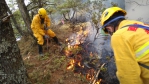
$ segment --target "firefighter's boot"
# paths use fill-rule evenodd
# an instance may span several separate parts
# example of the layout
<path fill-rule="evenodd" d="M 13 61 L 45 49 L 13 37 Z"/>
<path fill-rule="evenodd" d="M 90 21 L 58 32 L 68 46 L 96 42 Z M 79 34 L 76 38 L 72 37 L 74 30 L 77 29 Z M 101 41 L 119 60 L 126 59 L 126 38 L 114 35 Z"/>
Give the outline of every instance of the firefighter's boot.
<path fill-rule="evenodd" d="M 39 56 L 44 56 L 43 51 L 42 45 L 38 45 L 38 48 Z"/>
<path fill-rule="evenodd" d="M 54 37 L 53 38 L 57 45 L 61 46 L 62 44 L 59 42 L 57 37 L 56 36 Z"/>

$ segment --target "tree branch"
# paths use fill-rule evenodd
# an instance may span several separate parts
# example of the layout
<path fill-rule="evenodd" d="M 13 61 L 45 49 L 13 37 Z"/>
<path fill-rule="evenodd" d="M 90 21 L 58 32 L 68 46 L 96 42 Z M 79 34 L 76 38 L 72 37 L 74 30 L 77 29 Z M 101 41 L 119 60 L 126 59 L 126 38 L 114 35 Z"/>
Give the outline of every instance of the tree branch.
<path fill-rule="evenodd" d="M 134 1 L 129 1 L 125 3 L 131 3 L 129 4 L 134 3 L 140 6 L 145 6 L 149 5 L 146 1 L 146 4 L 139 4 L 138 2 Z"/>

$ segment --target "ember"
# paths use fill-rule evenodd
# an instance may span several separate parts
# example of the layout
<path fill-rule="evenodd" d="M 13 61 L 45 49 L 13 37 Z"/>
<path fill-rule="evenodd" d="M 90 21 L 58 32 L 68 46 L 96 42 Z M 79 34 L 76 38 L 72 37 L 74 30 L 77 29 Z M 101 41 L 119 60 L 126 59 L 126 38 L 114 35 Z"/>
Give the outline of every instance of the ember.
<path fill-rule="evenodd" d="M 72 69 L 74 67 L 74 63 L 75 63 L 73 58 L 67 66 L 67 69 Z"/>

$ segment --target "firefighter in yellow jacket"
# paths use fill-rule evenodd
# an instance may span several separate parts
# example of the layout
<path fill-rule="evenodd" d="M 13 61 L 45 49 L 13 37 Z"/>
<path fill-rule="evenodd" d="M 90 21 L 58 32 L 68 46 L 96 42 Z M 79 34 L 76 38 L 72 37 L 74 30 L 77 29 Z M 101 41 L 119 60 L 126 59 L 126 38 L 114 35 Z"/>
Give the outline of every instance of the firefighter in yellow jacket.
<path fill-rule="evenodd" d="M 132 20 L 127 20 L 125 19 L 126 11 L 121 8 L 117 7 L 111 7 L 109 8 L 108 8 L 102 13 L 100 23 L 101 21 L 102 29 L 107 33 L 108 33 L 112 36 L 111 39 L 111 45 L 114 52 L 115 59 L 117 70 L 116 74 L 120 82 L 120 84 L 149 84 L 149 26 L 143 23 L 143 22 Z"/>
<path fill-rule="evenodd" d="M 50 25 L 51 23 L 46 11 L 44 8 L 40 8 L 38 11 L 38 15 L 37 13 L 33 18 L 31 25 L 31 29 L 32 29 L 34 35 L 37 39 L 38 46 L 39 50 L 39 53 L 42 57 L 43 55 L 43 51 L 42 46 L 44 43 L 44 38 L 47 39 L 49 38 L 49 36 L 53 38 L 55 42 L 59 45 L 61 45 L 57 38 L 55 33 L 50 29 Z"/>

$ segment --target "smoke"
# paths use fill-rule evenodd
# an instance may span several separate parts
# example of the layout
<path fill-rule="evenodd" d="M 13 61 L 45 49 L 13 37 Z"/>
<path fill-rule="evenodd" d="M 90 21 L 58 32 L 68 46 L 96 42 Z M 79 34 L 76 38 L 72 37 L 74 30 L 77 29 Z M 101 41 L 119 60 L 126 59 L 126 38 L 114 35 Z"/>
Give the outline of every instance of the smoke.
<path fill-rule="evenodd" d="M 96 37 L 96 33 L 97 31 L 98 30 L 94 29 L 93 24 L 92 26 L 90 22 L 88 22 L 86 28 L 90 31 L 87 38 L 85 39 L 87 39 L 86 42 L 92 43 L 89 45 L 88 46 L 89 49 L 86 50 L 90 50 L 87 52 L 90 52 L 97 53 L 100 65 L 103 65 L 101 64 L 105 63 L 105 67 L 103 67 L 107 70 L 101 72 L 100 75 L 100 77 L 106 81 L 107 82 L 103 84 L 119 84 L 119 81 L 117 80 L 116 73 L 116 66 L 114 60 L 114 55 L 111 47 L 110 42 L 111 37 L 108 35 L 104 35 L 100 33 L 100 30 L 99 32 Z"/>
<path fill-rule="evenodd" d="M 85 26 L 81 27 L 80 31 L 78 33 L 74 34 L 68 38 L 72 41 L 69 44 L 69 45 L 74 46 L 78 45 L 82 47 L 81 48 L 80 50 L 76 55 L 75 53 L 76 57 L 73 55 L 70 56 L 74 56 L 74 57 L 79 64 L 80 60 L 81 61 L 80 65 L 85 67 L 81 68 L 83 67 L 78 67 L 78 65 L 76 65 L 77 67 L 76 69 L 75 67 L 75 72 L 77 72 L 81 73 L 85 75 L 87 74 L 88 70 L 92 70 L 92 69 L 96 72 L 100 69 L 101 65 L 105 64 L 103 68 L 99 74 L 98 79 L 102 79 L 103 81 L 102 80 L 101 84 L 119 84 L 119 81 L 117 80 L 116 73 L 116 67 L 115 65 L 113 52 L 111 48 L 110 42 L 110 38 L 111 39 L 109 35 L 104 35 L 99 32 L 97 35 L 97 31 L 93 25 L 92 26 L 91 22 L 87 22 L 86 21 Z M 77 63 L 73 63 L 76 64 L 78 64 Z M 89 74 L 92 75 L 94 74 Z M 72 39 L 74 40 L 71 40 Z"/>

